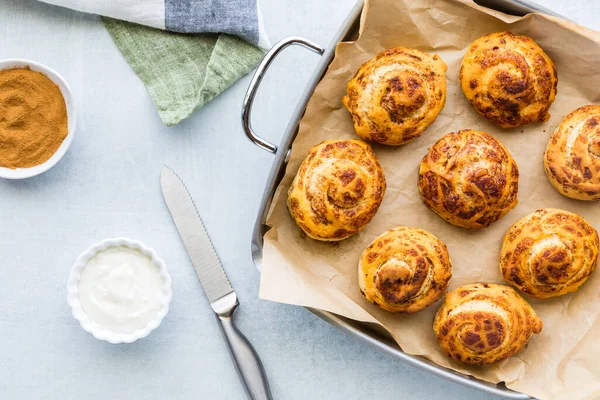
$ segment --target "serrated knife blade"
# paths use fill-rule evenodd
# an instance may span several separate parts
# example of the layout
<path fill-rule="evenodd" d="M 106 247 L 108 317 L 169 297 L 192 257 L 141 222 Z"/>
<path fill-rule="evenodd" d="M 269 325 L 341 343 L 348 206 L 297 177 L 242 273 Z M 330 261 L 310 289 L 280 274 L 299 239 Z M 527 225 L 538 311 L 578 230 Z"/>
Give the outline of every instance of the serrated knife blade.
<path fill-rule="evenodd" d="M 207 297 L 211 304 L 233 292 L 232 288 L 200 216 L 194 202 L 185 185 L 182 181 L 171 169 L 164 167 L 161 173 L 161 185 L 163 196 L 182 240 Z"/>
<path fill-rule="evenodd" d="M 186 186 L 176 173 L 167 167 L 163 167 L 161 174 L 161 188 L 165 201 L 205 293 L 215 314 L 238 373 L 247 395 L 250 400 L 272 400 L 271 394 L 265 372 L 259 357 L 250 343 L 234 324 L 233 313 L 239 304 L 236 294 L 232 288 L 198 212 L 195 204 Z"/>

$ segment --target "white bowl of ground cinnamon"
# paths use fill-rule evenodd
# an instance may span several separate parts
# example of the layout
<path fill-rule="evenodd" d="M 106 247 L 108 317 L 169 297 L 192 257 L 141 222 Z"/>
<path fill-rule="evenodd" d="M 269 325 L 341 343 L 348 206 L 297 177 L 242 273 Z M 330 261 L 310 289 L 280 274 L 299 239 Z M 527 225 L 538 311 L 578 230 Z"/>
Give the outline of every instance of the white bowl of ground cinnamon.
<path fill-rule="evenodd" d="M 56 71 L 33 61 L 18 59 L 0 60 L 0 178 L 21 179 L 39 175 L 54 166 L 66 153 L 74 136 L 76 121 L 74 102 L 68 84 Z"/>

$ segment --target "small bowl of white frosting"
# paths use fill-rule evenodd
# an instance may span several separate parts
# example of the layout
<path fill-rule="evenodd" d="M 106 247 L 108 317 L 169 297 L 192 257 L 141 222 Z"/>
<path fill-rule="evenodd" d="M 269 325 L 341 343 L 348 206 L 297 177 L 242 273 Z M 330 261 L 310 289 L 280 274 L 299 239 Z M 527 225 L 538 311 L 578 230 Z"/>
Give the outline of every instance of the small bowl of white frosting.
<path fill-rule="evenodd" d="M 154 250 L 145 246 L 140 242 L 124 238 L 116 238 L 104 240 L 92 246 L 79 256 L 72 268 L 67 284 L 68 302 L 72 309 L 72 314 L 80 323 L 82 328 L 98 339 L 113 343 L 130 343 L 146 336 L 160 325 L 169 308 L 172 295 L 171 286 L 171 279 L 164 261 L 158 257 Z"/>

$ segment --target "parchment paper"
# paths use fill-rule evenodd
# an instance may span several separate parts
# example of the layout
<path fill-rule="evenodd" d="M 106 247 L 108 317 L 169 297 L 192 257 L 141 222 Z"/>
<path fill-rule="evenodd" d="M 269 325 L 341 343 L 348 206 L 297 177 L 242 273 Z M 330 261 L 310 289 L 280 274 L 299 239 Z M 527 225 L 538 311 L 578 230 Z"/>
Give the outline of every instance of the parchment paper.
<path fill-rule="evenodd" d="M 440 350 L 432 330 L 432 321 L 440 302 L 416 314 L 405 316 L 388 313 L 369 303 L 360 294 L 357 279 L 357 265 L 360 253 L 379 234 L 398 225 L 414 226 L 428 230 L 447 244 L 453 264 L 453 275 L 449 289 L 479 281 L 503 283 L 498 266 L 499 252 L 504 234 L 515 221 L 538 208 L 555 207 L 579 213 L 598 229 L 600 225 L 600 204 L 567 199 L 554 190 L 544 174 L 542 158 L 549 137 L 568 113 L 579 106 L 600 101 L 600 34 L 567 21 L 540 15 L 517 18 L 480 7 L 468 0 L 372 0 L 366 2 L 361 23 L 361 36 L 357 42 L 339 44 L 333 63 L 308 104 L 284 179 L 277 191 L 267 223 L 271 228 L 265 237 L 260 296 L 264 299 L 322 309 L 350 318 L 379 325 L 389 332 L 405 352 L 426 357 L 441 365 L 493 382 L 504 381 L 508 387 L 543 399 L 600 399 L 600 332 L 600 270 L 576 293 L 544 301 L 528 298 L 544 323 L 543 332 L 531 339 L 527 348 L 512 358 L 488 367 L 467 367 L 448 358 Z M 306 237 L 291 218 L 285 204 L 287 190 L 301 162 L 311 147 L 324 140 L 356 138 L 349 114 L 341 102 L 347 83 L 360 65 L 382 50 L 400 45 L 439 54 L 448 65 L 446 105 L 433 125 L 413 142 L 399 147 L 373 146 L 385 172 L 388 187 L 381 207 L 371 223 L 358 234 L 337 244 L 318 242 Z M 518 206 L 501 219 L 483 230 L 468 230 L 452 226 L 426 208 L 420 199 L 417 188 L 418 164 L 430 146 L 445 133 L 466 128 L 482 130 L 493 135 L 506 145 L 518 164 L 520 171 Z M 478 115 L 463 96 L 458 80 L 461 59 L 470 43 L 481 35 L 504 30 L 530 35 L 556 63 L 559 78 L 558 93 L 549 122 L 503 131 Z"/>

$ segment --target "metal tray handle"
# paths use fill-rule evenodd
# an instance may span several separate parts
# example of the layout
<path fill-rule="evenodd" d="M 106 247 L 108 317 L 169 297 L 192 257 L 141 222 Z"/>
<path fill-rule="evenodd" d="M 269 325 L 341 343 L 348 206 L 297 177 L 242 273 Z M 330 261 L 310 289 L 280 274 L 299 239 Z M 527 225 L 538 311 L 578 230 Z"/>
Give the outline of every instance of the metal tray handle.
<path fill-rule="evenodd" d="M 248 139 L 261 148 L 271 153 L 275 154 L 278 148 L 276 145 L 258 136 L 252 128 L 251 121 L 251 112 L 255 97 L 261 82 L 265 75 L 269 67 L 276 57 L 281 51 L 289 46 L 294 45 L 302 46 L 320 55 L 324 53 L 325 49 L 316 43 L 304 38 L 296 36 L 292 36 L 281 40 L 270 49 L 257 68 L 247 90 L 243 103 L 242 110 L 242 118 L 243 128 Z"/>

